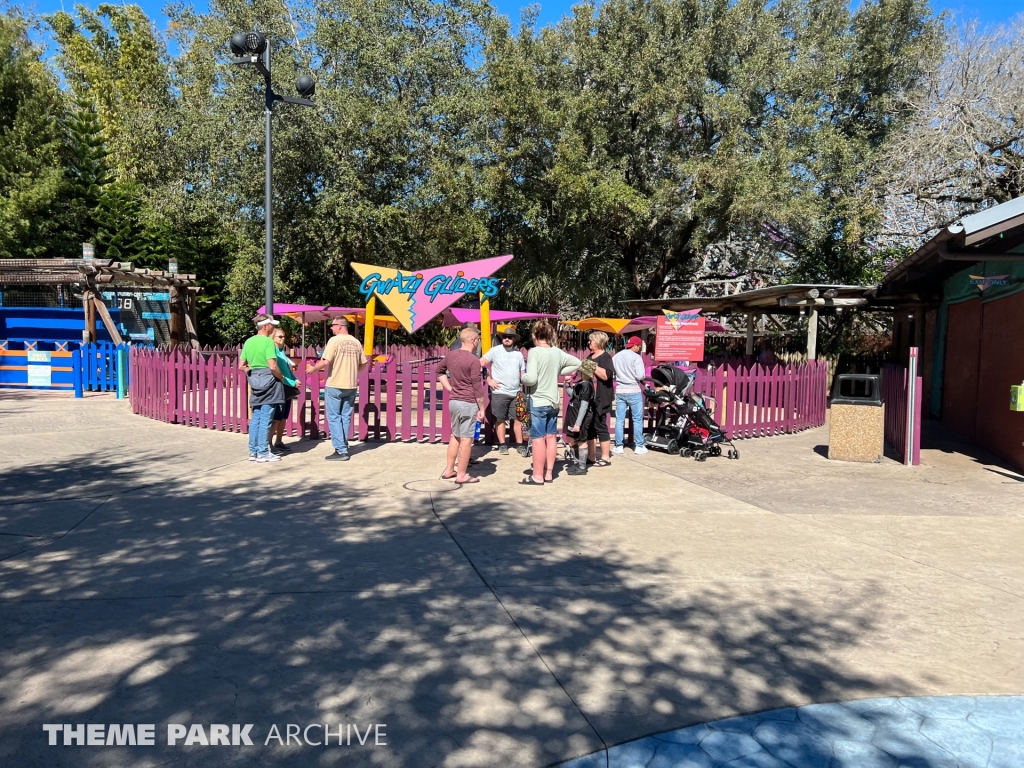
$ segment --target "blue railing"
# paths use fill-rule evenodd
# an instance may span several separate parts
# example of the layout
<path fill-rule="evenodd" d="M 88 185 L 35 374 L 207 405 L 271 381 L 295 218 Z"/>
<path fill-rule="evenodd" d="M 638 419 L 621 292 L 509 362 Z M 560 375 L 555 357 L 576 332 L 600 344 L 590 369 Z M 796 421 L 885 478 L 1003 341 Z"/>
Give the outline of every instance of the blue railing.
<path fill-rule="evenodd" d="M 108 341 L 89 343 L 57 342 L 50 340 L 12 340 L 0 340 L 0 388 L 73 391 L 76 397 L 82 397 L 85 391 L 116 392 L 120 398 L 126 396 L 128 389 L 128 344 L 116 345 Z"/>

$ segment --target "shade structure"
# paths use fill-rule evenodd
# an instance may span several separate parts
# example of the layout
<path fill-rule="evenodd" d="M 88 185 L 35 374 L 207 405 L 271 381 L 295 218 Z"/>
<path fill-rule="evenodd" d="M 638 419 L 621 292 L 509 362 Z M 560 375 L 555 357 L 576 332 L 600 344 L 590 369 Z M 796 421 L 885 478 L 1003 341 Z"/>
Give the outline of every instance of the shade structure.
<path fill-rule="evenodd" d="M 361 307 L 327 307 L 320 305 L 282 304 L 274 303 L 274 315 L 287 317 L 303 324 L 325 321 L 337 317 L 345 317 L 351 320 L 350 315 L 357 315 L 361 317 L 365 314 L 365 309 Z M 265 305 L 259 308 L 258 313 L 264 313 Z"/>
<path fill-rule="evenodd" d="M 389 315 L 374 315 L 374 327 L 379 328 L 384 328 L 394 331 L 401 327 L 397 318 Z M 344 315 L 348 321 L 362 325 L 365 324 L 365 311 L 358 313 L 352 313 Z"/>
<path fill-rule="evenodd" d="M 456 327 L 468 322 L 480 324 L 480 309 L 450 308 L 444 311 L 442 318 L 444 327 Z M 541 319 L 557 319 L 558 315 L 554 314 L 490 310 L 490 319 L 492 323 L 505 323 Z"/>
<path fill-rule="evenodd" d="M 566 323 L 582 331 L 602 331 L 613 335 L 626 334 L 639 330 L 655 327 L 657 323 L 657 316 L 649 316 L 634 318 L 608 318 L 592 317 L 577 321 L 570 321 Z"/>
<path fill-rule="evenodd" d="M 328 316 L 324 314 L 326 308 L 322 305 L 288 304 L 280 303 L 276 303 L 272 306 L 274 310 L 272 314 L 276 317 L 284 316 L 294 320 L 303 324 L 307 324 L 327 319 Z M 264 305 L 257 310 L 258 314 L 263 314 L 266 310 L 266 306 Z"/>
<path fill-rule="evenodd" d="M 563 321 L 564 324 L 569 325 L 583 331 L 602 331 L 614 335 L 626 335 L 641 330 L 655 328 L 657 324 L 658 316 L 642 316 L 635 318 L 604 318 L 592 317 L 577 321 Z M 706 319 L 705 328 L 705 333 L 718 333 L 727 332 L 726 328 L 716 321 L 711 319 Z"/>

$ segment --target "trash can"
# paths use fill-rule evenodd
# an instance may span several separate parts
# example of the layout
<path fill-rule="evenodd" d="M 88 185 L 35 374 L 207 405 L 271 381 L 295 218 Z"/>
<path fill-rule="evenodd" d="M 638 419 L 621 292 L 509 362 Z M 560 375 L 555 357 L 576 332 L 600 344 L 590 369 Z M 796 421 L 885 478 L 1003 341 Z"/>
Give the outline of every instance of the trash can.
<path fill-rule="evenodd" d="M 831 400 L 828 458 L 836 460 L 866 462 L 878 462 L 884 454 L 884 405 L 882 400 L 880 375 L 843 374 L 835 376 Z"/>

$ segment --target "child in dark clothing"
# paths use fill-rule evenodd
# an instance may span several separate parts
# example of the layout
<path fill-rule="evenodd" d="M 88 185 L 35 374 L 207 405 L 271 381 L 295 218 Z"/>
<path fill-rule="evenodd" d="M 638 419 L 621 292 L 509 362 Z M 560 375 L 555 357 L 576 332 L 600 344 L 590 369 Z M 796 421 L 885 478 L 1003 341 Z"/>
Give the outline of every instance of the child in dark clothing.
<path fill-rule="evenodd" d="M 574 385 L 563 423 L 564 429 L 564 439 L 568 446 L 567 455 L 570 459 L 570 463 L 566 471 L 568 475 L 587 475 L 586 465 L 588 450 L 587 437 L 591 422 L 595 417 L 597 391 L 593 378 L 596 365 L 592 360 L 588 359 L 582 362 L 579 370 L 580 380 Z"/>

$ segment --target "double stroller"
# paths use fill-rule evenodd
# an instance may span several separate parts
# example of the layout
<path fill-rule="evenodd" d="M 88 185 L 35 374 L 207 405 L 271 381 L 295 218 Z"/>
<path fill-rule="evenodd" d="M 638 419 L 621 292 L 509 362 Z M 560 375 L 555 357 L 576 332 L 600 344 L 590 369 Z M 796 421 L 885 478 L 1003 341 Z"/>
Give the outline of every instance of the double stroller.
<path fill-rule="evenodd" d="M 726 455 L 728 459 L 739 459 L 739 452 L 727 435 L 714 420 L 708 405 L 714 401 L 705 395 L 693 392 L 695 376 L 670 364 L 662 364 L 651 371 L 650 379 L 654 385 L 645 389 L 646 400 L 657 408 L 657 418 L 654 433 L 646 438 L 647 445 L 686 457 L 693 457 L 698 461 L 705 461 L 708 456 L 721 456 L 723 445 L 728 448 Z"/>

